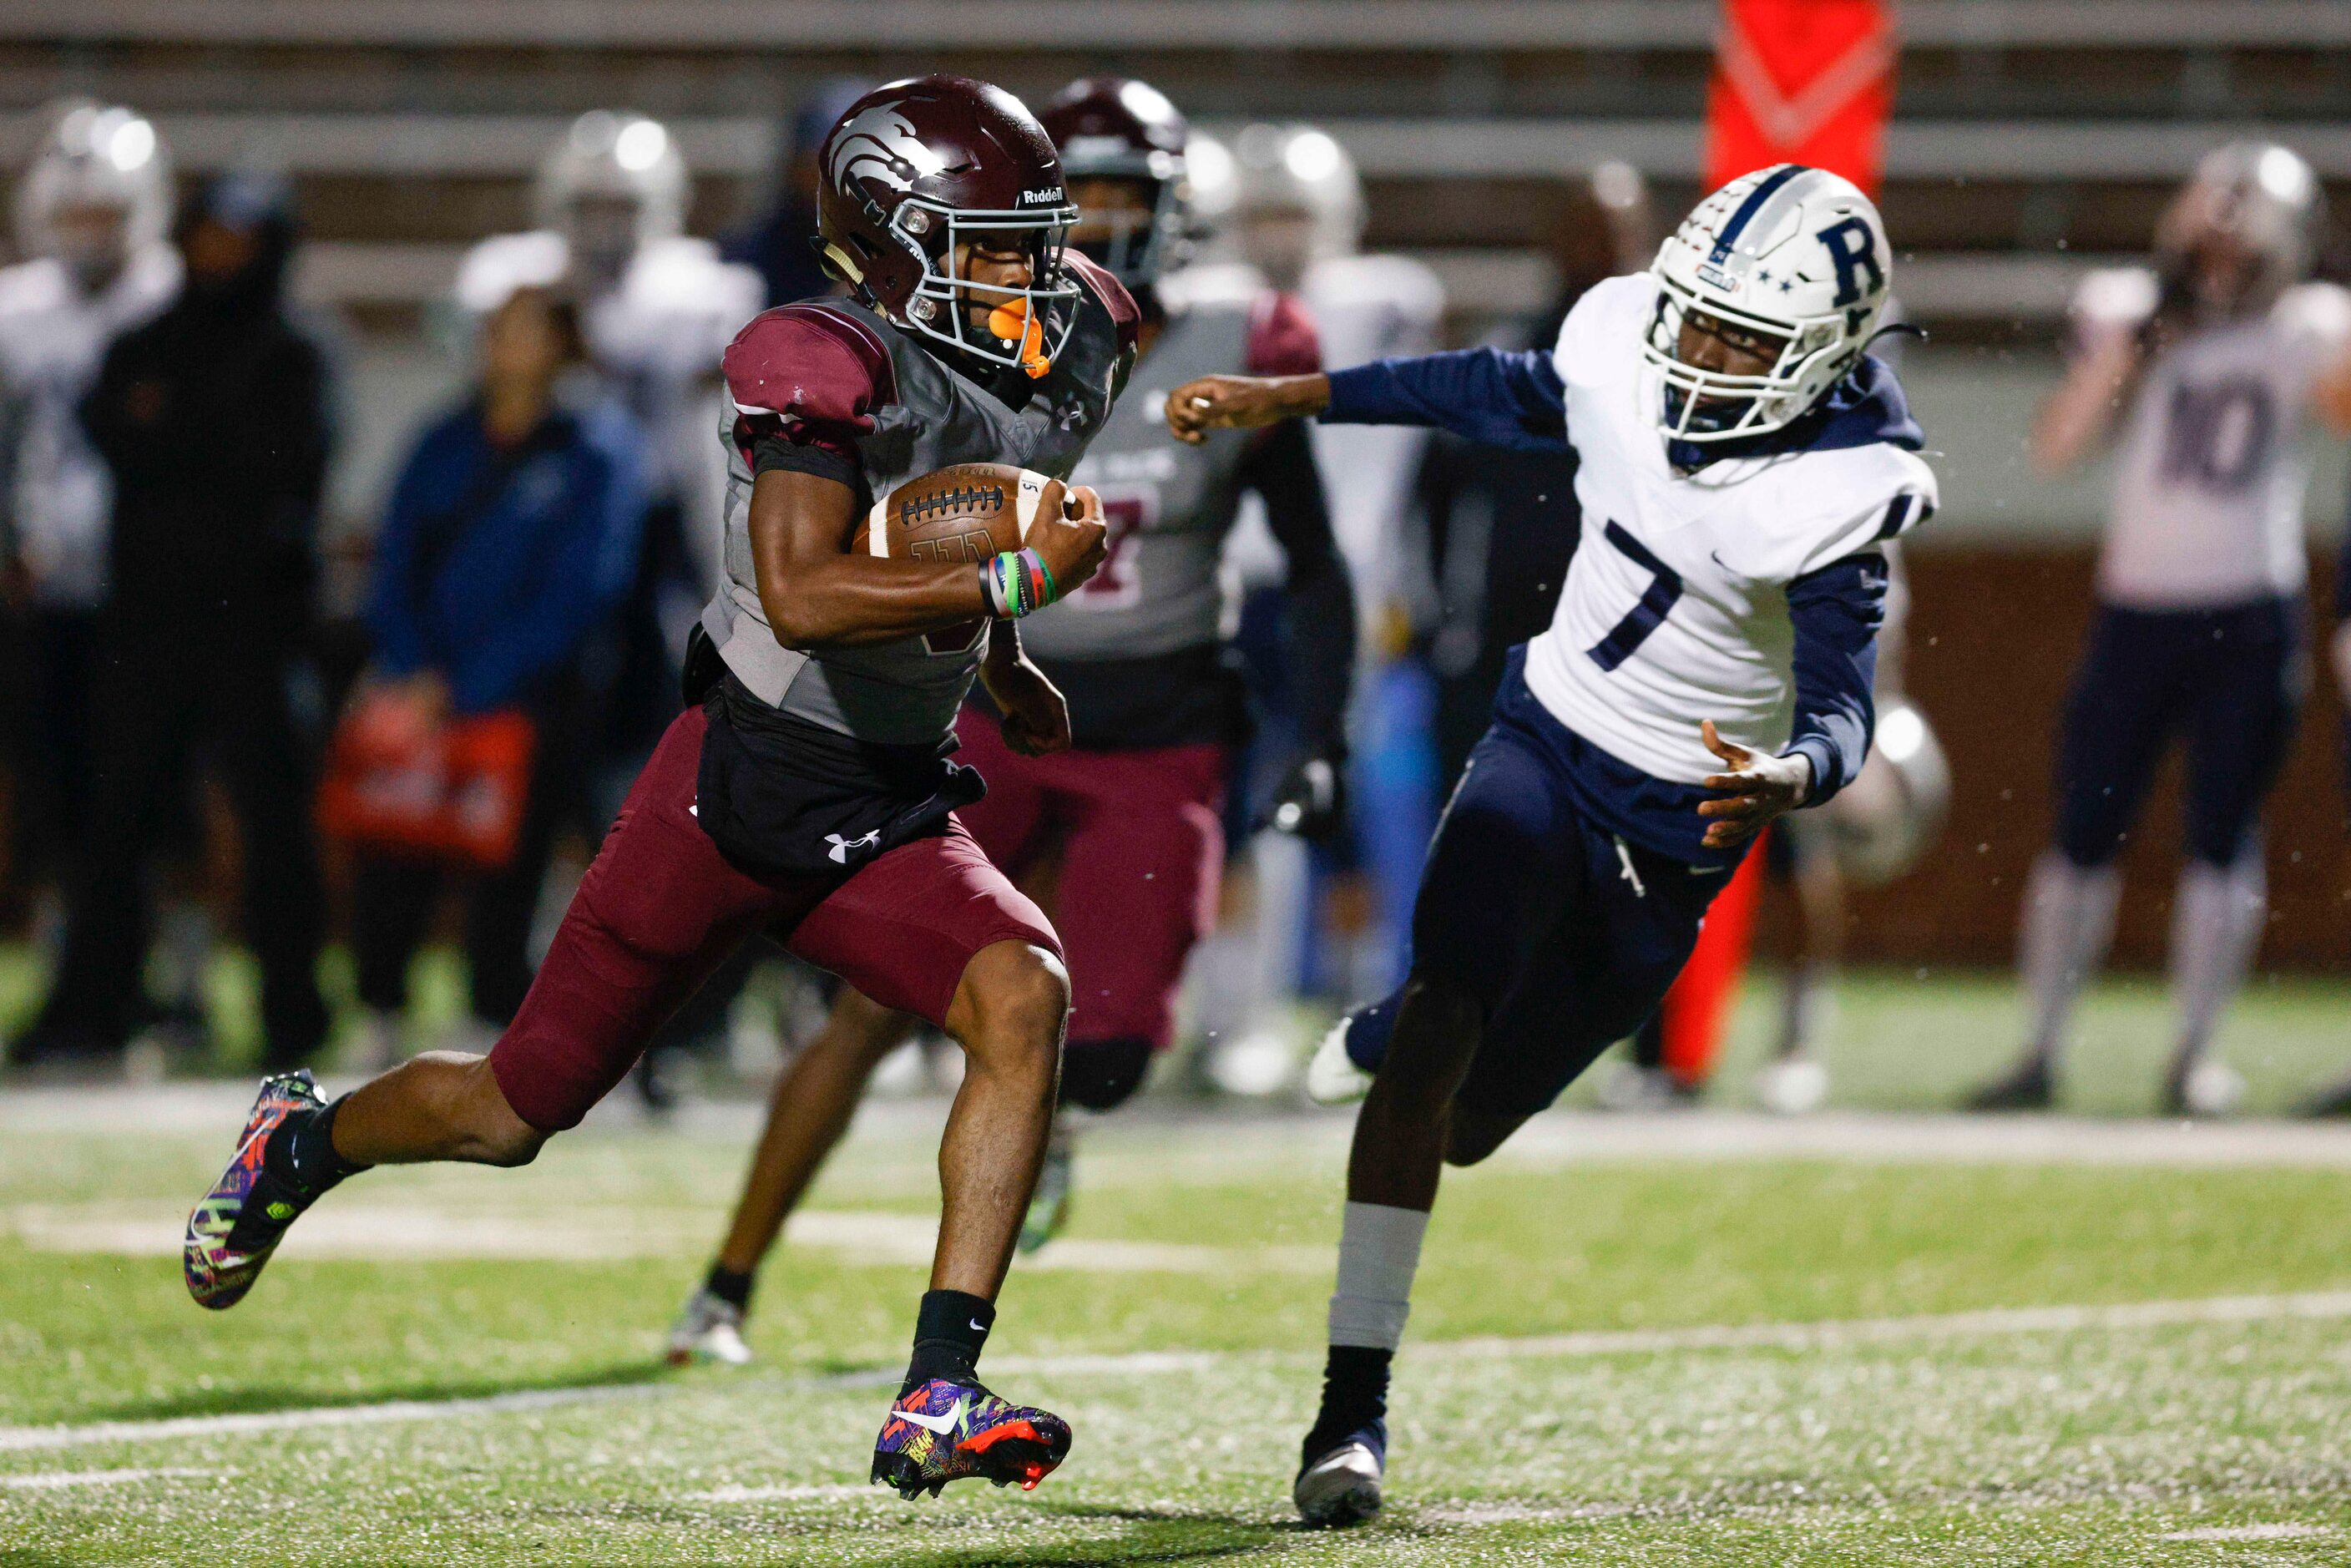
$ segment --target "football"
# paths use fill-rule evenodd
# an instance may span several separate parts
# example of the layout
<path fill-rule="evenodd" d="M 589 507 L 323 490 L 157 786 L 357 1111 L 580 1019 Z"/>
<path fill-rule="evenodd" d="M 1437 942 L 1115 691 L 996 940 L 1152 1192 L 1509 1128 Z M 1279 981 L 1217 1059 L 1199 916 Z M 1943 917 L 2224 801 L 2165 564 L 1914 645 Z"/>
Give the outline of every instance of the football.
<path fill-rule="evenodd" d="M 850 551 L 878 557 L 938 562 L 965 561 L 977 563 L 996 554 L 1020 549 L 1036 517 L 1061 514 L 1066 494 L 1061 481 L 1005 464 L 967 464 L 946 467 L 904 483 L 876 502 L 850 541 Z"/>

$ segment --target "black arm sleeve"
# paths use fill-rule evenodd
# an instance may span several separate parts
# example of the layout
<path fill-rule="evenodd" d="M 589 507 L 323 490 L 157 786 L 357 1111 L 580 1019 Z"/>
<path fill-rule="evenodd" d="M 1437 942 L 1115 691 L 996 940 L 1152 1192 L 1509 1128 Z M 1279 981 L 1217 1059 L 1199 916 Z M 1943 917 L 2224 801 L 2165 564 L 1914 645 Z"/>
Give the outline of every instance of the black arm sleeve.
<path fill-rule="evenodd" d="M 1238 471 L 1242 484 L 1263 499 L 1272 533 L 1284 549 L 1288 565 L 1284 610 L 1284 642 L 1304 737 L 1311 750 L 1331 757 L 1343 756 L 1345 718 L 1356 649 L 1356 622 L 1353 591 L 1345 561 L 1338 549 L 1308 431 L 1303 422 L 1290 421 L 1272 427 L 1253 447 Z"/>

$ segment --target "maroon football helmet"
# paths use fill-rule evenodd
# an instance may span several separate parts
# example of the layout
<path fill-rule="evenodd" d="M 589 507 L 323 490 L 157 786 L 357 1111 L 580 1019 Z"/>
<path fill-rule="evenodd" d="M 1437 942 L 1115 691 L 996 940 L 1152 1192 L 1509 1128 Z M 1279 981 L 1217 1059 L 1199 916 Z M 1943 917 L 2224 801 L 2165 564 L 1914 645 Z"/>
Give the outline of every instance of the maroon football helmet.
<path fill-rule="evenodd" d="M 1081 287 L 1061 265 L 1066 231 L 1075 219 L 1054 145 L 1019 99 L 992 85 L 957 76 L 934 75 L 885 84 L 856 100 L 833 127 L 820 153 L 819 221 L 822 251 L 833 269 L 892 321 L 993 364 L 1037 368 L 1058 352 L 1074 324 Z M 960 275 L 959 247 L 974 241 L 993 251 L 1019 247 L 1030 258 L 1030 285 L 1024 288 L 979 283 Z M 972 327 L 964 299 L 994 306 L 994 324 L 1011 328 L 1010 337 Z"/>
<path fill-rule="evenodd" d="M 1083 218 L 1075 244 L 1132 290 L 1152 287 L 1162 273 L 1179 264 L 1188 241 L 1190 195 L 1186 153 L 1189 131 L 1186 119 L 1162 92 L 1137 79 L 1105 77 L 1081 78 L 1063 89 L 1042 114 L 1042 124 L 1059 149 L 1064 173 L 1072 181 L 1092 178 L 1131 180 L 1144 188 L 1151 215 L 1139 220 L 1125 214 L 1112 215 L 1098 237 L 1084 231 L 1093 226 L 1091 214 Z"/>

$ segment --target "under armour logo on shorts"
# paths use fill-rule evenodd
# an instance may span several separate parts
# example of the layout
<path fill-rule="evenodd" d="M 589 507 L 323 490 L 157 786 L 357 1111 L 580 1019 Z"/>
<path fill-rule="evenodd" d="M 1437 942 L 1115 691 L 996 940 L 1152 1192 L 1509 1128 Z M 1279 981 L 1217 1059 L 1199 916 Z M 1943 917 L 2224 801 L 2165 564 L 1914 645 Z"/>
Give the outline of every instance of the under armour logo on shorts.
<path fill-rule="evenodd" d="M 854 851 L 870 850 L 878 846 L 880 830 L 874 830 L 856 839 L 843 839 L 841 835 L 830 833 L 824 836 L 831 846 L 828 857 L 836 863 L 847 863 L 850 853 Z"/>

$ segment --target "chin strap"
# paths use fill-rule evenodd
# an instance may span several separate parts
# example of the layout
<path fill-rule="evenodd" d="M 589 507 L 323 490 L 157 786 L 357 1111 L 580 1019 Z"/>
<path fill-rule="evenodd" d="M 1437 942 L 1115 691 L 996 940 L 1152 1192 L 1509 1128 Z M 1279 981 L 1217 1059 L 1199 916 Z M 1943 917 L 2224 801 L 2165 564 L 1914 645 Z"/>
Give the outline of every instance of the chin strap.
<path fill-rule="evenodd" d="M 1906 337 L 1923 342 L 1930 341 L 1930 334 L 1923 328 L 1914 323 L 1904 321 L 1882 326 L 1874 331 L 1862 346 L 1864 352 L 1879 339 L 1889 335 Z"/>

